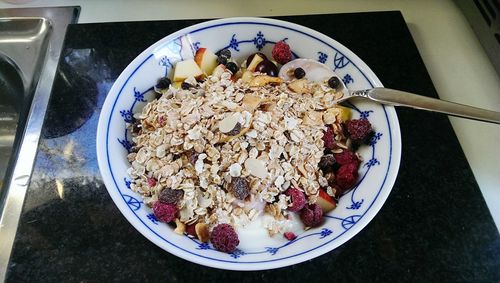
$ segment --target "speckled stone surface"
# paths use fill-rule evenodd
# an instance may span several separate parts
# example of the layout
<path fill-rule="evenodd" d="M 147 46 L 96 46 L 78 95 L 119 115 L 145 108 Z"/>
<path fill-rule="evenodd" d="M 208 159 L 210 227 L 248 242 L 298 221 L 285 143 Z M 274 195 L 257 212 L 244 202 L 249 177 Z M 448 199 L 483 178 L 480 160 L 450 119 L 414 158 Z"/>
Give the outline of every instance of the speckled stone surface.
<path fill-rule="evenodd" d="M 110 198 L 101 180 L 95 154 L 95 134 L 100 108 L 112 83 L 131 60 L 147 47 L 170 33 L 198 21 L 163 21 L 149 22 L 91 24 L 70 26 L 51 99 L 33 175 L 26 199 L 7 275 L 7 282 L 107 282 L 111 281 L 154 282 L 264 282 L 270 280 L 277 282 L 437 282 L 500 282 L 500 237 L 447 117 L 443 115 L 397 108 L 401 126 L 403 148 L 400 172 L 392 192 L 382 209 L 369 225 L 352 239 L 334 251 L 304 263 L 276 270 L 253 272 L 238 272 L 219 270 L 196 265 L 176 257 L 158 248 L 135 230 L 121 214 Z M 402 16 L 398 11 L 374 13 L 281 17 L 323 32 L 348 47 L 370 66 L 386 87 L 406 90 L 438 97 Z"/>

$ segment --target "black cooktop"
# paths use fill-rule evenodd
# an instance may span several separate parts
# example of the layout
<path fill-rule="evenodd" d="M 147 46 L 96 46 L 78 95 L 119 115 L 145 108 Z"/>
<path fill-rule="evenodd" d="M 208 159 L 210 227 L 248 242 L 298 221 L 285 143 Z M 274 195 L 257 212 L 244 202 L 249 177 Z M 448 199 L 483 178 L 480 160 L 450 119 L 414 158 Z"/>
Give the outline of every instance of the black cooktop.
<path fill-rule="evenodd" d="M 41 281 L 86 282 L 130 281 L 199 282 L 229 281 L 234 282 L 252 282 L 257 281 L 294 282 L 411 281 L 418 282 L 441 281 L 500 282 L 500 237 L 448 118 L 440 114 L 398 108 L 403 150 L 400 171 L 395 185 L 386 203 L 370 224 L 352 239 L 335 250 L 310 261 L 281 269 L 255 272 L 238 272 L 219 270 L 196 265 L 167 253 L 150 242 L 130 225 L 111 200 L 101 180 L 95 154 L 95 134 L 101 106 L 112 84 L 126 65 L 148 46 L 166 35 L 201 20 L 164 21 L 70 25 L 67 33 L 65 46 L 48 109 L 32 179 L 27 194 L 7 274 L 7 282 Z M 278 17 L 317 30 L 335 39 L 349 48 L 370 66 L 385 86 L 438 97 L 402 15 L 398 11 L 382 12 Z"/>

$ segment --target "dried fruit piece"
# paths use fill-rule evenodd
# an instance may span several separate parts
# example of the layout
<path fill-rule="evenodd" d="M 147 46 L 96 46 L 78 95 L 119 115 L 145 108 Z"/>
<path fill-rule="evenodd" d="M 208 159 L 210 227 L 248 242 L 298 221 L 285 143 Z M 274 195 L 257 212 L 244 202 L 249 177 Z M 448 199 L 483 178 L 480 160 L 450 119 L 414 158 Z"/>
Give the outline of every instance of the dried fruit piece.
<path fill-rule="evenodd" d="M 372 132 L 372 128 L 371 123 L 367 120 L 369 119 L 354 119 L 346 122 L 348 135 L 352 140 L 356 142 L 360 142 L 364 140 Z"/>
<path fill-rule="evenodd" d="M 163 203 L 160 201 L 156 201 L 153 205 L 153 212 L 157 219 L 158 219 L 163 222 L 168 223 L 174 220 L 176 216 L 177 212 L 177 209 L 175 205 Z"/>
<path fill-rule="evenodd" d="M 351 163 L 354 163 L 359 164 L 359 160 L 355 153 L 351 151 L 346 149 L 340 153 L 337 153 L 333 155 L 335 159 L 338 164 L 343 165 Z"/>
<path fill-rule="evenodd" d="M 336 147 L 334 135 L 332 128 L 329 125 L 324 133 L 323 138 L 322 138 L 324 142 L 324 147 L 331 150 L 335 148 Z"/>
<path fill-rule="evenodd" d="M 250 187 L 248 182 L 245 178 L 241 177 L 232 177 L 228 189 L 231 193 L 232 192 L 235 197 L 241 200 L 244 200 L 250 193 Z"/>
<path fill-rule="evenodd" d="M 230 253 L 234 251 L 239 243 L 239 239 L 237 234 L 231 225 L 227 224 L 218 224 L 213 230 L 211 234 L 210 239 L 214 247 L 218 250 L 222 252 Z"/>
<path fill-rule="evenodd" d="M 306 204 L 306 198 L 303 192 L 296 188 L 289 188 L 286 192 L 285 190 L 285 195 L 289 196 L 291 200 L 291 202 L 289 206 L 288 205 L 288 210 L 292 212 L 301 211 L 299 210 L 303 209 Z"/>
<path fill-rule="evenodd" d="M 303 68 L 297 67 L 299 68 L 294 69 L 294 72 L 293 73 L 295 78 L 298 79 L 302 79 L 306 74 Z"/>
<path fill-rule="evenodd" d="M 274 46 L 272 50 L 272 56 L 277 62 L 281 64 L 285 64 L 290 61 L 292 60 L 292 53 L 290 47 L 285 41 L 282 40 L 277 42 Z"/>
<path fill-rule="evenodd" d="M 156 179 L 151 177 L 147 177 L 147 182 L 149 187 L 153 187 L 157 184 L 157 180 Z"/>
<path fill-rule="evenodd" d="M 335 184 L 335 173 L 331 171 L 329 171 L 325 173 L 324 176 L 328 183 L 328 185 L 333 186 L 331 185 Z M 336 162 L 336 166 L 338 165 Z"/>
<path fill-rule="evenodd" d="M 186 231 L 184 232 L 190 236 L 198 238 L 197 237 L 195 228 L 196 224 L 190 224 L 186 226 Z"/>
<path fill-rule="evenodd" d="M 335 200 L 332 196 L 328 195 L 324 189 L 321 188 L 320 187 L 318 196 L 317 201 L 316 203 L 322 208 L 323 212 L 323 213 L 327 213 L 335 209 L 337 204 Z"/>
<path fill-rule="evenodd" d="M 338 77 L 334 76 L 333 76 L 328 80 L 328 84 L 332 89 L 337 90 L 339 90 L 341 86 L 342 86 L 340 81 Z"/>
<path fill-rule="evenodd" d="M 336 177 L 336 183 L 344 192 L 350 189 L 355 185 L 358 175 L 358 165 L 355 163 L 351 163 L 343 165 L 338 169 Z"/>
<path fill-rule="evenodd" d="M 164 188 L 160 193 L 158 197 L 158 200 L 163 203 L 170 204 L 177 204 L 182 198 L 184 194 L 183 190 L 178 189 Z"/>
<path fill-rule="evenodd" d="M 233 74 L 236 74 L 239 70 L 239 68 L 236 63 L 232 62 L 227 62 L 225 65 L 228 70 Z"/>
<path fill-rule="evenodd" d="M 271 61 L 267 60 L 263 60 L 256 66 L 254 71 L 262 73 L 272 77 L 277 77 L 278 75 L 278 69 L 276 65 Z"/>
<path fill-rule="evenodd" d="M 306 205 L 301 211 L 301 212 L 300 216 L 302 221 L 306 227 L 314 227 L 319 225 L 322 221 L 323 211 L 321 207 L 317 204 L 316 203 L 314 204 Z"/>
<path fill-rule="evenodd" d="M 335 157 L 331 154 L 327 154 L 327 155 L 322 156 L 319 163 L 318 164 L 319 169 L 321 169 L 324 173 L 335 170 L 334 169 L 334 167 L 337 162 Z"/>
<path fill-rule="evenodd" d="M 283 234 L 286 239 L 290 241 L 294 240 L 296 237 L 296 235 L 292 232 L 286 232 Z"/>

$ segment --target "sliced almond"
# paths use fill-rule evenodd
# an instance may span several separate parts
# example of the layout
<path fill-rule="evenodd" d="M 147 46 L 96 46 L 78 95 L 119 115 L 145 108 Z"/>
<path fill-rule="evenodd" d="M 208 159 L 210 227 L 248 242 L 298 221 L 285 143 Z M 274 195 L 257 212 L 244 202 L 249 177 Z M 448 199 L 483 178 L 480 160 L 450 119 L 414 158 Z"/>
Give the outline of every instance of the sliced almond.
<path fill-rule="evenodd" d="M 235 135 L 236 136 L 231 136 L 225 135 L 221 137 L 218 143 L 224 143 L 228 142 L 245 134 L 250 130 L 250 127 L 249 127 L 242 129 L 239 134 Z"/>
<path fill-rule="evenodd" d="M 264 162 L 260 160 L 253 158 L 250 158 L 246 159 L 244 164 L 249 173 L 257 177 L 262 179 L 266 178 L 268 174 L 267 169 Z"/>
<path fill-rule="evenodd" d="M 278 77 L 273 77 L 265 75 L 260 75 L 253 77 L 249 83 L 250 86 L 253 87 L 257 87 L 264 86 L 268 84 L 273 83 L 279 84 L 283 82 L 283 79 L 282 79 Z"/>
<path fill-rule="evenodd" d="M 209 233 L 208 226 L 204 223 L 200 222 L 195 225 L 195 232 L 198 238 L 201 242 L 205 242 L 205 243 L 209 241 Z"/>
<path fill-rule="evenodd" d="M 249 94 L 247 94 L 243 97 L 242 104 L 243 109 L 248 110 L 246 111 L 252 112 L 259 107 L 259 106 L 262 101 L 262 99 L 256 96 Z"/>
<path fill-rule="evenodd" d="M 183 223 L 177 218 L 178 219 L 175 219 L 176 228 L 175 228 L 174 232 L 181 235 L 186 231 L 186 225 Z"/>
<path fill-rule="evenodd" d="M 296 80 L 288 84 L 288 88 L 293 91 L 299 94 L 309 93 L 310 91 L 309 87 L 308 89 L 307 80 L 305 79 L 298 79 L 300 80 Z"/>
<path fill-rule="evenodd" d="M 227 133 L 233 130 L 236 125 L 240 119 L 241 115 L 241 113 L 237 112 L 232 114 L 227 115 L 224 119 L 219 122 L 219 131 L 222 133 Z"/>

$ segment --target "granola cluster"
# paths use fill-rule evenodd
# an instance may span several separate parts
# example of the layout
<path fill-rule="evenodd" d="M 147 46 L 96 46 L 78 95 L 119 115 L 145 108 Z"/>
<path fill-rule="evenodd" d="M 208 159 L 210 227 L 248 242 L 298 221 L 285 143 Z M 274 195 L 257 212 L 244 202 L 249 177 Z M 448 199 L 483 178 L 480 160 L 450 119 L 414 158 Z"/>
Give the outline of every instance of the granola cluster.
<path fill-rule="evenodd" d="M 325 85 L 303 79 L 286 82 L 278 80 L 270 82 L 257 73 L 233 82 L 230 71 L 210 76 L 200 84 L 192 79 L 187 81 L 193 86 L 188 89 L 168 88 L 161 97 L 147 104 L 140 113 L 135 114 L 136 124 L 129 126 L 133 134 L 134 149 L 127 157 L 132 166 L 127 171 L 133 179 L 131 186 L 133 190 L 143 195 L 145 203 L 151 206 L 157 201 L 164 190 L 179 190 L 183 193 L 177 193 L 178 223 L 189 225 L 204 223 L 211 229 L 222 222 L 236 226 L 244 226 L 264 213 L 269 213 L 278 221 L 286 218 L 291 199 L 284 192 L 291 187 L 303 190 L 309 204 L 315 204 L 320 186 L 331 190 L 318 165 L 324 153 L 323 133 L 327 124 L 335 131 L 335 139 L 339 148 L 346 148 L 339 109 L 334 107 L 336 98 L 342 94 Z M 269 230 L 271 234 L 277 233 L 280 228 L 270 224 Z"/>

